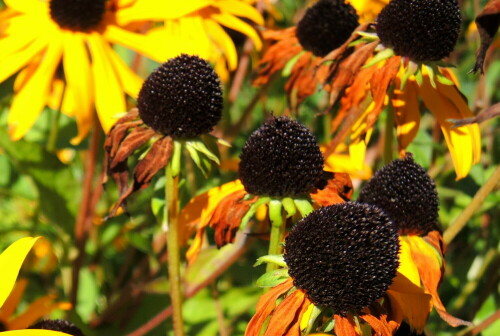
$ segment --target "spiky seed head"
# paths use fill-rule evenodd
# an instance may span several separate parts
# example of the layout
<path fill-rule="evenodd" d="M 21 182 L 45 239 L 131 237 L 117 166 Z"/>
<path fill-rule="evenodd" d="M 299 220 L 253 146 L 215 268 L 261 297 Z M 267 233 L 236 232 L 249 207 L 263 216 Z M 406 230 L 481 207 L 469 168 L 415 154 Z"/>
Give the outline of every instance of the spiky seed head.
<path fill-rule="evenodd" d="M 437 61 L 447 57 L 453 51 L 458 39 L 462 18 L 457 0 L 392 0 L 381 12 L 377 19 L 376 29 L 381 42 L 387 47 L 392 48 L 397 55 L 405 56 L 416 62 Z"/>
<path fill-rule="evenodd" d="M 399 242 L 397 228 L 383 212 L 375 206 L 353 202 L 346 202 L 324 207 L 314 211 L 296 224 L 286 239 L 284 258 L 289 268 L 289 273 L 296 287 L 302 289 L 314 304 L 333 308 L 336 313 L 343 315 L 349 312 L 356 313 L 382 297 L 392 283 L 398 264 Z"/>
<path fill-rule="evenodd" d="M 317 140 L 310 130 L 298 122 L 287 117 L 272 117 L 253 133 L 247 140 L 240 155 L 239 176 L 246 190 L 249 194 L 272 196 L 294 196 L 307 194 L 323 177 L 323 167 L 324 161 L 318 145 Z"/>
<path fill-rule="evenodd" d="M 368 203 L 376 206 L 382 209 L 398 227 L 401 234 L 415 234 L 424 235 L 433 230 L 439 229 L 438 220 L 439 201 L 435 184 L 425 170 L 419 164 L 415 162 L 411 153 L 408 153 L 404 158 L 395 160 L 376 172 L 374 176 L 368 181 L 361 191 L 358 201 Z"/>
<path fill-rule="evenodd" d="M 87 31 L 97 27 L 103 18 L 106 10 L 106 0 L 50 0 L 49 7 L 51 18 L 62 28 L 77 31 Z"/>
<path fill-rule="evenodd" d="M 141 88 L 138 98 L 138 107 L 140 116 L 144 123 L 159 133 L 177 138 L 192 138 L 211 131 L 221 118 L 223 105 L 222 90 L 220 80 L 210 64 L 200 57 L 183 54 L 164 63 L 150 74 Z"/>
<path fill-rule="evenodd" d="M 55 320 L 43 320 L 35 324 L 31 325 L 28 329 L 40 329 L 57 331 L 65 333 L 70 335 L 77 336 L 84 336 L 83 332 L 77 327 L 72 323 L 66 320 L 57 319 Z"/>
<path fill-rule="evenodd" d="M 354 30 L 358 25 L 358 16 L 354 8 L 349 4 L 342 0 L 320 0 L 307 10 L 304 16 L 298 24 L 296 32 L 297 38 L 304 49 L 310 51 L 315 55 L 321 57 L 325 56 L 331 51 L 342 45 L 349 37 Z"/>

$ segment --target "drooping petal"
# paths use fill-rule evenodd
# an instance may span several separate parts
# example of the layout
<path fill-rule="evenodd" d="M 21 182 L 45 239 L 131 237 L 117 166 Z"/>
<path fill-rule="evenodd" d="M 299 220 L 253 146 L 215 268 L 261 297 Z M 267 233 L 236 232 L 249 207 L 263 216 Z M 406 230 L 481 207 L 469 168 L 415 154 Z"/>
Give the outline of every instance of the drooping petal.
<path fill-rule="evenodd" d="M 234 70 L 237 65 L 237 54 L 236 49 L 233 42 L 229 36 L 224 30 L 218 23 L 211 20 L 205 20 L 205 26 L 208 32 L 215 42 L 217 46 L 223 50 L 223 52 L 227 59 L 228 67 L 230 70 Z"/>
<path fill-rule="evenodd" d="M 76 109 L 74 113 L 78 127 L 78 136 L 71 140 L 72 144 L 77 144 L 86 136 L 92 125 L 93 117 L 93 101 L 92 78 L 90 62 L 88 58 L 88 54 L 83 40 L 80 35 L 72 33 L 63 33 L 63 66 L 67 85 L 71 87 L 71 93 Z"/>
<path fill-rule="evenodd" d="M 0 307 L 2 307 L 14 286 L 21 267 L 27 255 L 35 243 L 38 239 L 38 237 L 33 238 L 31 237 L 26 237 L 18 240 L 12 244 L 4 251 L 0 255 L 0 268 L 2 271 L 2 286 L 0 286 Z"/>
<path fill-rule="evenodd" d="M 352 318 L 346 317 L 341 316 L 335 313 L 334 317 L 335 323 L 334 330 L 336 335 L 349 336 L 359 336 L 360 334 L 356 331 L 356 327 L 354 322 Z"/>
<path fill-rule="evenodd" d="M 448 122 L 447 119 L 460 119 L 473 116 L 473 115 L 463 98 L 460 94 L 456 86 L 451 86 L 442 84 L 436 81 L 436 89 L 432 86 L 428 76 L 423 76 L 423 83 L 419 88 L 420 95 L 428 109 L 433 113 L 439 123 L 452 158 L 456 173 L 458 179 L 464 178 L 469 172 L 472 165 L 479 160 L 480 152 L 480 140 L 479 129 L 477 124 L 468 125 L 456 128 L 452 128 L 453 124 Z"/>
<path fill-rule="evenodd" d="M 15 94 L 8 117 L 9 133 L 13 140 L 17 140 L 23 137 L 32 126 L 48 101 L 48 97 L 50 92 L 50 84 L 52 83 L 53 77 L 62 55 L 62 45 L 61 40 L 53 39 L 44 54 L 42 61 L 36 70 L 23 87 Z"/>
<path fill-rule="evenodd" d="M 95 103 L 98 116 L 104 131 L 108 132 L 112 125 L 117 121 L 116 116 L 117 114 L 126 110 L 125 99 L 121 84 L 119 81 L 108 56 L 111 51 L 110 46 L 97 35 L 93 34 L 88 37 L 88 41 L 92 58 L 92 65 L 91 67 L 95 84 Z"/>
<path fill-rule="evenodd" d="M 31 303 L 25 311 L 14 319 L 9 322 L 8 328 L 13 330 L 27 328 L 41 318 L 47 315 L 51 312 L 56 309 L 63 309 L 67 310 L 71 308 L 71 304 L 67 303 L 62 303 L 54 302 L 57 296 L 53 294 L 49 294 L 37 299 Z"/>
<path fill-rule="evenodd" d="M 396 127 L 399 149 L 406 149 L 416 136 L 420 125 L 420 112 L 418 100 L 418 90 L 415 81 L 408 81 L 404 89 L 403 90 L 395 89 L 392 99 L 392 104 L 394 108 Z M 400 86 L 399 77 L 395 84 L 396 88 Z"/>
<path fill-rule="evenodd" d="M 297 290 L 289 295 L 277 306 L 272 315 L 266 330 L 263 336 L 288 335 L 289 329 L 295 329 L 299 331 L 300 312 L 305 301 L 305 294 L 301 290 Z"/>
<path fill-rule="evenodd" d="M 253 42 L 256 49 L 259 50 L 262 48 L 262 42 L 260 38 L 256 32 L 251 26 L 240 19 L 232 15 L 223 12 L 219 14 L 213 14 L 212 17 L 213 19 L 226 27 L 230 28 L 239 32 L 249 37 Z"/>
<path fill-rule="evenodd" d="M 28 284 L 28 280 L 25 278 L 20 278 L 15 284 L 7 299 L 1 307 L 0 312 L 0 321 L 8 321 L 10 317 L 14 314 L 21 300 L 26 288 Z"/>

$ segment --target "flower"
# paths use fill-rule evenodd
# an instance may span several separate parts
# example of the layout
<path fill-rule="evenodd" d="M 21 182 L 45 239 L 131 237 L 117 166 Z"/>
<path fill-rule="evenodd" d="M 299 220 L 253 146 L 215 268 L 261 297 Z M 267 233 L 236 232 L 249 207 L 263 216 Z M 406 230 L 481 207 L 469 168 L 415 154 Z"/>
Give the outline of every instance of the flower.
<path fill-rule="evenodd" d="M 0 26 L 0 48 L 2 52 L 0 59 L 0 83 L 19 71 L 14 84 L 14 97 L 8 118 L 9 132 L 12 138 L 16 140 L 22 138 L 35 122 L 43 109 L 49 102 L 51 94 L 58 96 L 58 101 L 62 100 L 62 111 L 68 115 L 76 118 L 78 129 L 78 136 L 71 141 L 76 144 L 83 139 L 91 127 L 95 109 L 104 130 L 108 131 L 116 120 L 115 115 L 126 110 L 126 101 L 124 92 L 133 98 L 138 93 L 142 81 L 125 63 L 112 48 L 112 43 L 116 43 L 148 56 L 155 58 L 155 46 L 145 36 L 134 33 L 117 24 L 116 19 L 120 12 L 132 4 L 135 0 L 88 0 L 72 1 L 54 0 L 48 1 L 26 0 L 6 0 L 8 18 Z M 64 94 L 55 91 L 63 77 L 66 84 Z"/>
<path fill-rule="evenodd" d="M 252 23 L 262 26 L 264 22 L 262 16 L 254 7 L 244 1 L 238 0 L 180 1 L 164 1 L 145 0 L 136 2 L 118 15 L 118 22 L 125 24 L 129 23 L 139 17 L 145 20 L 164 21 L 164 26 L 150 31 L 150 36 L 157 41 L 164 41 L 156 46 L 161 56 L 160 60 L 178 56 L 180 50 L 184 53 L 197 55 L 215 64 L 215 69 L 223 81 L 227 81 L 229 71 L 235 70 L 238 62 L 236 47 L 225 29 L 229 28 L 239 32 L 251 39 L 256 49 L 260 49 L 262 43 L 256 31 L 250 24 L 243 21 L 240 17 L 248 20 Z M 169 48 L 172 44 L 180 47 L 176 49 Z"/>
<path fill-rule="evenodd" d="M 330 69 L 329 80 L 330 100 L 332 104 L 340 100 L 340 108 L 332 126 L 334 132 L 339 134 L 328 147 L 326 154 L 332 153 L 339 144 L 350 134 L 350 149 L 362 154 L 356 156 L 362 159 L 379 114 L 386 108 L 394 111 L 400 153 L 403 155 L 405 150 L 417 134 L 420 122 L 419 97 L 436 118 L 441 128 L 455 168 L 457 179 L 465 177 L 473 164 L 478 162 L 480 157 L 480 138 L 478 125 L 469 125 L 456 128 L 446 119 L 462 119 L 473 115 L 459 89 L 455 78 L 447 66 L 441 59 L 451 52 L 456 42 L 460 25 L 460 13 L 456 0 L 432 1 L 393 0 L 380 14 L 375 32 L 368 26 L 358 32 L 361 38 L 349 41 L 328 56 L 323 60 L 333 62 Z M 446 25 L 446 34 L 439 30 Z"/>
<path fill-rule="evenodd" d="M 266 217 L 284 230 L 287 224 L 284 218 L 291 221 L 293 216 L 304 216 L 312 210 L 311 202 L 317 205 L 326 205 L 347 201 L 352 193 L 352 185 L 348 174 L 327 172 L 323 171 L 324 161 L 316 139 L 310 130 L 296 121 L 286 117 L 271 117 L 247 139 L 240 157 L 239 172 L 240 179 L 213 189 L 192 199 L 181 212 L 179 224 L 183 229 L 184 241 L 196 230 L 196 235 L 187 253 L 188 260 L 192 262 L 200 251 L 206 227 L 211 226 L 215 231 L 215 243 L 220 247 L 233 241 L 238 230 L 244 228 L 255 213 L 267 205 L 267 216 L 260 217 L 263 221 Z M 226 211 L 229 207 L 233 211 Z"/>
<path fill-rule="evenodd" d="M 316 332 L 328 333 L 333 330 L 337 336 L 350 335 L 361 335 L 363 330 L 370 328 L 378 335 L 392 335 L 399 325 L 398 320 L 392 320 L 388 317 L 386 303 L 382 299 L 397 275 L 399 247 L 397 228 L 383 212 L 374 206 L 353 202 L 347 202 L 321 208 L 314 211 L 297 223 L 286 238 L 284 259 L 288 268 L 288 273 L 291 278 L 274 287 L 259 300 L 256 313 L 248 324 L 245 335 L 305 335 Z"/>
<path fill-rule="evenodd" d="M 316 91 L 318 84 L 324 83 L 328 75 L 327 67 L 321 66 L 322 60 L 321 58 L 344 43 L 358 25 L 358 17 L 353 7 L 342 0 L 320 0 L 308 9 L 297 27 L 292 27 L 279 31 L 267 31 L 263 32 L 264 39 L 270 41 L 270 45 L 266 50 L 260 62 L 257 77 L 252 83 L 257 86 L 266 85 L 278 71 L 283 70 L 286 76 L 291 75 L 285 86 L 285 90 L 289 98 L 290 105 L 295 109 L 305 98 Z"/>
<path fill-rule="evenodd" d="M 424 169 L 415 162 L 411 154 L 407 154 L 404 158 L 395 160 L 378 171 L 361 190 L 358 200 L 378 207 L 388 215 L 398 228 L 400 235 L 401 252 L 400 262 L 406 266 L 399 271 L 407 278 L 406 285 L 401 281 L 397 281 L 388 292 L 394 311 L 399 311 L 411 329 L 422 333 L 430 312 L 434 306 L 441 317 L 452 326 L 469 325 L 469 323 L 449 315 L 441 301 L 437 292 L 438 287 L 444 273 L 444 246 L 438 221 L 438 196 L 435 185 Z"/>
<path fill-rule="evenodd" d="M 218 162 L 218 158 L 208 149 L 202 140 L 208 143 L 213 143 L 213 139 L 206 135 L 221 118 L 223 105 L 221 83 L 210 64 L 205 60 L 197 56 L 182 54 L 180 56 L 170 59 L 150 74 L 142 86 L 138 100 L 138 108 L 132 109 L 113 126 L 104 144 L 106 154 L 105 161 L 105 171 L 116 181 L 120 195 L 119 199 L 109 216 L 114 216 L 119 208 L 125 205 L 126 200 L 133 192 L 146 187 L 157 172 L 168 164 L 172 159 L 178 168 L 181 148 L 184 144 L 191 153 L 196 153 L 197 163 L 202 171 L 207 168 L 201 165 L 200 155 L 210 161 Z M 128 157 L 142 147 L 148 147 L 147 152 L 134 169 L 134 181 L 130 186 L 128 180 L 129 174 L 127 163 Z"/>

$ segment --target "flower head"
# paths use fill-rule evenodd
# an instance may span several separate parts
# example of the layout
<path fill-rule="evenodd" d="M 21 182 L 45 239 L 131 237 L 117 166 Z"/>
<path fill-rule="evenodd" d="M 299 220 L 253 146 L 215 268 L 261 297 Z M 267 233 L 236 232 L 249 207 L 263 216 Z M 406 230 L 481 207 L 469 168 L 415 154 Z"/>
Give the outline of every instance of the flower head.
<path fill-rule="evenodd" d="M 358 25 L 358 15 L 353 7 L 342 0 L 320 0 L 309 8 L 300 22 L 298 23 L 296 33 L 298 40 L 304 49 L 310 51 L 316 56 L 324 56 L 344 43 Z"/>
<path fill-rule="evenodd" d="M 333 308 L 335 312 L 344 316 L 349 312 L 358 312 L 383 296 L 391 284 L 398 268 L 398 258 L 399 246 L 397 229 L 388 216 L 374 206 L 360 203 L 347 202 L 321 208 L 313 212 L 299 222 L 292 230 L 286 239 L 284 258 L 289 268 L 289 273 L 296 287 L 303 290 L 314 304 Z"/>
<path fill-rule="evenodd" d="M 404 56 L 418 62 L 429 61 L 437 61 L 449 55 L 453 50 L 457 42 L 461 24 L 461 17 L 460 8 L 456 0 L 393 0 L 382 10 L 377 19 L 376 31 L 381 41 L 386 47 L 391 47 L 397 55 Z"/>
<path fill-rule="evenodd" d="M 106 10 L 106 0 L 75 0 L 71 1 L 61 0 L 51 0 L 49 4 L 50 14 L 51 18 L 62 28 L 63 28 L 75 31 L 88 31 L 97 27 L 103 18 Z"/>
<path fill-rule="evenodd" d="M 286 117 L 273 118 L 265 123 L 250 136 L 245 144 L 240 157 L 239 176 L 247 192 L 251 194 L 271 196 L 293 196 L 307 194 L 323 177 L 323 157 L 320 151 L 316 138 L 306 127 L 295 121 Z"/>
<path fill-rule="evenodd" d="M 165 135 L 182 138 L 191 138 L 211 131 L 221 118 L 223 105 L 222 90 L 219 78 L 209 63 L 197 56 L 183 54 L 164 63 L 151 74 L 144 83 L 139 94 L 138 101 L 139 114 L 144 123 L 156 131 Z"/>
<path fill-rule="evenodd" d="M 425 235 L 429 232 L 438 229 L 438 218 L 439 202 L 435 184 L 424 169 L 420 165 L 414 161 L 412 154 L 408 153 L 404 158 L 395 160 L 377 172 L 368 182 L 361 191 L 358 201 L 368 203 L 376 206 L 384 210 L 384 211 L 399 228 L 401 234 L 414 234 Z"/>

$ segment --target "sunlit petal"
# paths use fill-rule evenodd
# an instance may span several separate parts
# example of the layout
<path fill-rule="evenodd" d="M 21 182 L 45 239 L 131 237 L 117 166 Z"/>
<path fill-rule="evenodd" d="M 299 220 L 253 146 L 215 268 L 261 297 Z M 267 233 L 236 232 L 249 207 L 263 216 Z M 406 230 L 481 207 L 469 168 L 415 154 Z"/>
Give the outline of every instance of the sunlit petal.
<path fill-rule="evenodd" d="M 396 126 L 399 148 L 402 149 L 406 149 L 416 136 L 420 125 L 420 111 L 418 99 L 418 92 L 416 84 L 414 81 L 408 81 L 403 91 L 396 89 L 395 88 L 392 100 L 392 104 L 394 108 Z M 401 81 L 397 80 L 395 86 L 399 87 Z"/>
<path fill-rule="evenodd" d="M 31 13 L 29 12 L 36 13 L 42 11 L 47 10 L 48 6 L 48 2 L 37 0 L 4 0 L 4 2 L 8 7 L 24 13 Z"/>
<path fill-rule="evenodd" d="M 241 1 L 235 0 L 219 0 L 214 4 L 223 11 L 226 11 L 236 16 L 246 18 L 254 22 L 259 25 L 264 25 L 264 21 L 262 16 L 257 9 Z"/>
<path fill-rule="evenodd" d="M 250 38 L 254 44 L 256 49 L 258 50 L 262 48 L 262 42 L 260 38 L 254 29 L 249 25 L 240 19 L 236 17 L 229 14 L 222 12 L 224 13 L 216 14 L 212 15 L 213 19 L 226 27 L 227 27 L 240 32 Z"/>
<path fill-rule="evenodd" d="M 92 58 L 92 71 L 95 83 L 95 101 L 97 113 L 102 126 L 105 132 L 108 132 L 111 127 L 116 121 L 116 115 L 126 110 L 125 100 L 121 85 L 118 80 L 108 56 L 111 48 L 97 35 L 91 35 L 88 39 L 90 49 Z"/>
<path fill-rule="evenodd" d="M 125 92 L 132 97 L 136 99 L 143 83 L 143 80 L 131 70 L 125 62 L 111 49 L 108 54 L 108 55 L 116 73 L 122 85 Z"/>
<path fill-rule="evenodd" d="M 237 65 L 237 54 L 236 49 L 233 42 L 229 36 L 219 24 L 210 20 L 205 21 L 205 26 L 210 35 L 215 41 L 218 46 L 222 49 L 227 59 L 229 69 L 234 70 Z"/>
<path fill-rule="evenodd" d="M 0 59 L 0 82 L 2 82 L 9 77 L 18 71 L 23 67 L 47 46 L 47 40 L 42 37 L 37 39 L 27 47 L 23 49 L 4 58 Z"/>
<path fill-rule="evenodd" d="M 159 61 L 163 63 L 162 54 L 158 52 L 159 48 L 155 43 L 145 35 L 134 33 L 131 32 L 112 25 L 109 25 L 105 31 L 103 36 L 108 40 L 113 43 L 119 44 L 141 53 L 146 56 Z M 165 43 L 162 40 L 161 43 Z"/>
<path fill-rule="evenodd" d="M 22 88 L 14 97 L 8 118 L 9 129 L 9 133 L 12 139 L 17 140 L 21 138 L 32 126 L 43 109 L 47 102 L 47 98 L 50 92 L 50 86 L 54 74 L 62 56 L 62 45 L 60 40 L 54 39 L 45 52 L 44 56 L 39 66 L 30 78 Z"/>
<path fill-rule="evenodd" d="M 27 279 L 23 278 L 16 281 L 15 285 L 7 299 L 1 307 L 0 312 L 0 321 L 7 321 L 15 312 L 21 300 L 26 288 L 28 284 Z"/>
<path fill-rule="evenodd" d="M 70 335 L 62 332 L 50 330 L 34 329 L 23 329 L 21 330 L 13 330 L 9 331 L 1 332 L 0 333 L 1 336 L 72 336 Z"/>

